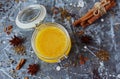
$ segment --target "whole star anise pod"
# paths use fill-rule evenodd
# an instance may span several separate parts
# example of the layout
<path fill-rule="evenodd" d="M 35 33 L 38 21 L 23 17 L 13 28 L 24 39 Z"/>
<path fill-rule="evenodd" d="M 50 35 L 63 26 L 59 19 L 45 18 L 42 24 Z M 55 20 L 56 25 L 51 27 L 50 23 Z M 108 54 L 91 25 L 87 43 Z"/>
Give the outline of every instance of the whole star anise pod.
<path fill-rule="evenodd" d="M 109 60 L 109 56 L 110 57 L 108 52 L 104 50 L 101 50 L 97 52 L 96 55 L 100 60 L 105 61 Z"/>
<path fill-rule="evenodd" d="M 28 73 L 31 73 L 29 74 L 34 75 L 38 72 L 39 68 L 39 65 L 37 64 L 31 64 L 30 66 L 29 64 Z"/>
<path fill-rule="evenodd" d="M 10 44 L 11 45 L 16 46 L 20 45 L 24 42 L 24 38 L 18 37 L 14 35 L 15 36 L 11 38 L 13 39 L 9 40 Z"/>
<path fill-rule="evenodd" d="M 81 42 L 88 45 L 88 44 L 92 44 L 93 40 L 94 39 L 90 36 L 88 35 L 84 35 L 80 37 Z"/>

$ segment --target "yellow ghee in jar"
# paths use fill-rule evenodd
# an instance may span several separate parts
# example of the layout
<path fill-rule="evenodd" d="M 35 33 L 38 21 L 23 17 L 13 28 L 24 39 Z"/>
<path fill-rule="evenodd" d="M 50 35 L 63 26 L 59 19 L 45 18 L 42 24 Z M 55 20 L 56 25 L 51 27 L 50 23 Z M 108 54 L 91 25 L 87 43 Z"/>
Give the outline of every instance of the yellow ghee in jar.
<path fill-rule="evenodd" d="M 41 28 L 43 29 L 39 31 L 38 32 L 35 39 L 35 47 L 37 51 L 37 53 L 36 53 L 38 57 L 44 61 L 51 63 L 59 62 L 58 61 L 58 57 L 65 55 L 67 55 L 69 53 L 71 46 L 71 44 L 67 44 L 71 42 L 68 42 L 68 40 L 67 36 L 64 31 L 63 32 L 60 28 L 52 26 L 48 26 L 50 27 Z M 47 58 L 49 59 L 46 59 Z"/>

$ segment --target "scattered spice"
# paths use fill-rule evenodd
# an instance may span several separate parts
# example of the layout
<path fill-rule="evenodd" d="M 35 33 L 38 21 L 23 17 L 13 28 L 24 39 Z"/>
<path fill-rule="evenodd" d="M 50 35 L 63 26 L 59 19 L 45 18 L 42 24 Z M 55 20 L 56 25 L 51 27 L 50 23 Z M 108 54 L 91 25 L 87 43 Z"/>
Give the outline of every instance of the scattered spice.
<path fill-rule="evenodd" d="M 78 67 L 77 66 L 85 64 L 87 61 L 88 59 L 89 61 L 88 57 L 86 57 L 82 55 L 74 53 L 74 55 L 70 55 L 72 56 L 68 59 L 70 60 L 65 63 L 61 65 L 66 68 L 67 67 L 72 67 L 70 66 L 74 67 Z"/>
<path fill-rule="evenodd" d="M 70 64 L 74 67 L 78 66 L 79 64 L 79 59 L 80 61 L 79 56 L 79 54 L 75 54 L 75 52 L 72 58 L 71 56 Z"/>
<path fill-rule="evenodd" d="M 4 28 L 4 33 L 5 31 L 8 35 L 11 34 L 13 27 L 14 26 L 10 25 L 9 26 Z"/>
<path fill-rule="evenodd" d="M 62 20 L 67 19 L 69 22 L 71 18 L 70 14 L 66 9 L 60 8 L 61 16 Z"/>
<path fill-rule="evenodd" d="M 88 45 L 88 44 L 92 44 L 93 40 L 93 38 L 91 36 L 87 35 L 82 35 L 80 38 L 81 42 Z"/>
<path fill-rule="evenodd" d="M 20 45 L 16 46 L 13 48 L 17 54 L 21 54 L 21 55 L 25 54 L 25 51 L 26 49 L 24 45 Z"/>
<path fill-rule="evenodd" d="M 24 79 L 29 79 L 29 77 L 25 77 Z"/>
<path fill-rule="evenodd" d="M 76 33 L 80 36 L 84 34 L 84 31 L 82 30 Z"/>
<path fill-rule="evenodd" d="M 74 67 L 75 67 L 79 64 L 78 63 L 77 61 L 73 61 L 71 65 Z"/>
<path fill-rule="evenodd" d="M 67 21 L 70 21 L 72 16 L 73 17 L 76 15 L 74 14 L 69 13 L 66 9 L 59 7 L 61 8 L 55 7 L 53 7 L 52 10 L 53 14 L 56 14 L 54 15 L 59 14 L 60 14 L 61 19 L 63 22 L 66 18 Z"/>
<path fill-rule="evenodd" d="M 13 64 L 15 62 L 13 61 L 15 60 L 11 59 L 9 60 L 10 64 Z"/>
<path fill-rule="evenodd" d="M 70 65 L 71 64 L 67 63 L 62 66 L 64 67 L 69 67 Z"/>
<path fill-rule="evenodd" d="M 23 65 L 25 64 L 26 60 L 27 59 L 20 59 L 20 60 L 17 66 L 16 65 L 16 70 L 20 70 Z"/>
<path fill-rule="evenodd" d="M 30 66 L 29 64 L 28 73 L 31 73 L 29 74 L 34 75 L 38 72 L 39 68 L 39 65 L 37 64 L 31 64 Z"/>
<path fill-rule="evenodd" d="M 105 61 L 109 60 L 109 53 L 108 52 L 104 50 L 101 50 L 97 52 L 96 55 L 100 60 Z"/>
<path fill-rule="evenodd" d="M 84 55 L 80 55 L 80 63 L 81 65 L 85 64 L 88 59 L 89 58 L 82 56 Z"/>
<path fill-rule="evenodd" d="M 1 1 L 0 2 L 0 16 L 3 16 L 4 15 L 10 10 L 14 7 L 14 1 L 12 0 L 3 0 Z"/>
<path fill-rule="evenodd" d="M 72 44 L 76 43 L 76 41 L 72 39 L 71 40 Z"/>
<path fill-rule="evenodd" d="M 53 14 L 58 14 L 59 12 L 59 8 L 58 7 L 54 7 L 50 10 L 52 10 Z"/>
<path fill-rule="evenodd" d="M 14 35 L 14 37 L 10 40 L 9 41 L 11 45 L 15 46 L 22 45 L 23 41 L 24 43 L 24 38 L 18 37 Z"/>
<path fill-rule="evenodd" d="M 120 27 L 120 24 L 118 23 L 116 23 L 115 26 L 115 31 L 119 31 Z"/>
<path fill-rule="evenodd" d="M 10 70 L 8 71 L 12 74 L 15 74 L 16 72 L 17 71 L 13 68 Z"/>
<path fill-rule="evenodd" d="M 19 0 L 15 0 L 15 2 L 19 3 Z"/>
<path fill-rule="evenodd" d="M 99 74 L 98 69 L 93 69 L 93 79 L 102 79 Z"/>
<path fill-rule="evenodd" d="M 20 1 L 25 2 L 27 0 L 15 0 L 16 3 L 19 3 Z"/>
<path fill-rule="evenodd" d="M 0 9 L 3 5 L 0 1 Z"/>

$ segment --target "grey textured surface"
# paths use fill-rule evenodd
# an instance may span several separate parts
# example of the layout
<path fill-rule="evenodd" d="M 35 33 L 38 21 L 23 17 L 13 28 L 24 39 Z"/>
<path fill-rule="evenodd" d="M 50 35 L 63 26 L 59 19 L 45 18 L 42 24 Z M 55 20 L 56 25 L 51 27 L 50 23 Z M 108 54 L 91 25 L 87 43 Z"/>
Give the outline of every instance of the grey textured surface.
<path fill-rule="evenodd" d="M 101 22 L 99 18 L 96 22 L 85 29 L 85 33 L 91 35 L 94 39 L 95 44 L 87 47 L 94 52 L 98 50 L 99 49 L 104 49 L 110 52 L 110 60 L 106 62 L 99 61 L 98 59 L 91 54 L 86 51 L 86 55 L 89 57 L 89 61 L 88 61 L 83 65 L 79 65 L 75 67 L 71 66 L 67 67 L 62 66 L 67 63 L 78 53 L 79 53 L 83 52 L 84 48 L 84 47 L 80 42 L 77 36 L 73 34 L 82 29 L 81 27 L 74 27 L 71 25 L 75 18 L 72 18 L 71 22 L 66 21 L 62 22 L 63 21 L 59 20 L 60 15 L 57 15 L 55 19 L 54 16 L 51 11 L 52 6 L 63 7 L 66 9 L 70 12 L 76 14 L 77 18 L 80 17 L 90 9 L 97 0 L 26 0 L 27 1 L 20 0 L 18 4 L 13 0 L 0 0 L 0 4 L 1 3 L 4 5 L 0 6 L 0 79 L 24 79 L 25 76 L 27 76 L 31 79 L 93 79 L 93 75 L 92 71 L 94 68 L 98 68 L 100 75 L 103 79 L 119 79 L 120 77 L 120 0 L 117 0 L 117 6 L 110 11 L 105 15 L 103 16 L 104 22 Z M 46 17 L 45 22 L 56 22 L 62 24 L 67 29 L 71 36 L 71 39 L 76 42 L 72 45 L 72 48 L 68 59 L 65 60 L 60 63 L 52 64 L 50 64 L 43 62 L 37 58 L 32 49 L 31 44 L 31 37 L 34 30 L 35 29 L 25 30 L 19 29 L 14 22 L 16 15 L 22 8 L 31 4 L 37 4 L 35 3 L 44 5 L 46 8 L 48 13 Z M 26 47 L 26 55 L 17 55 L 12 48 L 12 47 L 9 43 L 9 39 L 14 35 L 25 37 L 28 37 L 24 44 Z M 41 69 L 36 75 L 32 76 L 27 73 L 27 69 L 29 64 L 31 64 L 32 63 L 39 63 L 41 67 L 40 66 Z M 20 58 L 26 58 L 27 60 L 26 64 L 25 64 L 21 70 L 13 72 Z M 13 29 L 12 34 L 8 35 L 3 31 L 4 27 L 8 26 L 9 25 L 13 25 Z M 78 5 L 81 1 L 85 2 L 84 3 L 84 7 Z M 60 65 L 61 69 L 62 70 L 58 71 L 57 72 L 56 67 Z M 10 59 L 14 60 L 14 63 L 11 64 Z"/>

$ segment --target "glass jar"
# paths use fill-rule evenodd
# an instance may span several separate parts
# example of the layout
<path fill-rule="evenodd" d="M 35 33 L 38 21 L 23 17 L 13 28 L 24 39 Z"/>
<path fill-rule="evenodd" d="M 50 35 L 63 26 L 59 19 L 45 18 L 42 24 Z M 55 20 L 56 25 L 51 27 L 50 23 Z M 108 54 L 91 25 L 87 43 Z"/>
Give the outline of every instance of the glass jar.
<path fill-rule="evenodd" d="M 39 26 L 37 28 L 34 32 L 32 36 L 32 38 L 31 43 L 36 55 L 42 60 L 49 63 L 53 63 L 60 62 L 62 59 L 67 58 L 68 55 L 71 48 L 71 42 L 70 37 L 67 31 L 62 25 L 55 23 L 44 23 Z M 37 43 L 35 43 L 36 37 L 38 33 L 39 32 L 45 29 L 45 28 L 49 28 L 52 27 L 50 26 L 55 27 L 62 31 L 62 33 L 63 31 L 66 38 L 66 45 L 63 51 L 61 52 L 54 53 L 57 55 L 55 57 L 47 56 L 47 57 L 44 55 L 40 53 L 42 52 L 38 52 L 36 48 L 37 48 L 35 44 Z M 59 53 L 59 55 L 56 54 Z M 42 42 L 41 40 L 40 42 Z M 46 49 L 47 51 L 47 48 Z"/>
<path fill-rule="evenodd" d="M 62 59 L 67 58 L 68 55 L 71 48 L 71 42 L 70 37 L 66 29 L 61 25 L 57 23 L 53 23 L 49 22 L 50 23 L 44 23 L 42 22 L 44 19 L 46 15 L 46 10 L 44 6 L 43 5 L 35 4 L 36 5 L 31 5 L 27 7 L 18 13 L 18 15 L 16 19 L 16 23 L 18 27 L 24 29 L 28 29 L 35 28 L 35 30 L 32 36 L 31 41 L 32 47 L 35 52 L 36 55 L 42 60 L 49 63 L 56 63 L 61 61 Z M 47 53 L 42 51 L 41 53 L 40 49 L 43 50 L 42 47 L 43 49 L 42 45 L 39 49 L 38 47 L 40 44 L 45 43 L 44 41 L 40 41 L 39 45 L 38 43 L 35 42 L 40 40 L 38 39 L 37 41 L 36 39 L 40 32 L 41 32 L 45 29 L 51 28 L 52 27 L 57 29 L 53 31 L 56 31 L 55 35 L 54 33 L 53 35 L 54 35 L 58 38 L 52 39 L 54 40 L 54 44 L 52 45 L 52 41 L 50 38 L 51 42 L 48 42 L 51 43 L 51 46 L 49 44 L 48 45 L 52 48 L 47 47 L 49 48 L 45 48 L 45 51 L 53 49 L 52 51 L 54 52 L 50 52 L 48 51 Z M 57 35 L 61 34 L 61 36 L 57 36 L 56 34 L 57 33 L 59 32 L 59 34 Z M 50 46 L 56 47 L 57 47 L 59 48 L 55 48 L 55 50 Z M 64 37 L 66 39 L 63 39 L 63 41 L 60 39 Z M 43 46 L 48 46 L 45 44 L 43 44 Z M 56 43 L 56 39 L 60 41 L 58 41 Z M 54 36 L 49 37 L 51 38 Z M 65 45 L 64 43 L 61 42 L 65 42 Z M 55 43 L 56 46 L 54 46 Z M 63 44 L 63 47 L 62 45 Z"/>

